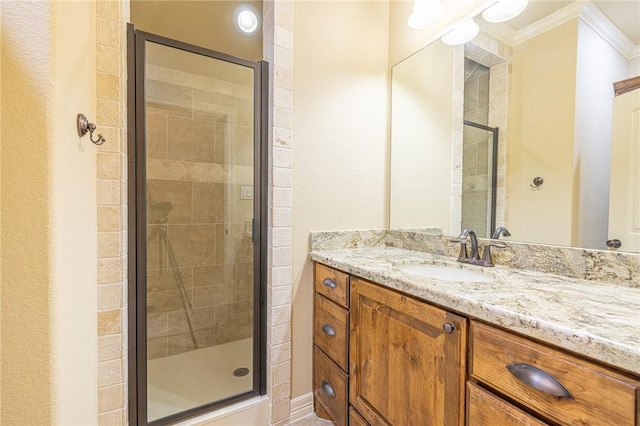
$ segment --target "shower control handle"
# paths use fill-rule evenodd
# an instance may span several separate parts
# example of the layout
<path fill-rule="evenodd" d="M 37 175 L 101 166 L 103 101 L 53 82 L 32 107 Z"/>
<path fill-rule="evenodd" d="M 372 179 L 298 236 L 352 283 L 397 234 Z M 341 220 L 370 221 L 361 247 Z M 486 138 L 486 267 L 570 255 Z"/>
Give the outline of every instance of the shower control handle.
<path fill-rule="evenodd" d="M 336 395 L 334 390 L 330 383 L 326 380 L 323 380 L 321 386 L 324 393 L 328 396 L 332 398 L 335 398 Z"/>
<path fill-rule="evenodd" d="M 333 337 L 337 335 L 336 334 L 335 330 L 332 326 L 328 324 L 324 324 L 322 327 L 322 330 L 325 335 Z"/>
<path fill-rule="evenodd" d="M 337 286 L 335 281 L 329 278 L 325 278 L 322 283 L 325 286 L 330 288 L 335 289 Z"/>

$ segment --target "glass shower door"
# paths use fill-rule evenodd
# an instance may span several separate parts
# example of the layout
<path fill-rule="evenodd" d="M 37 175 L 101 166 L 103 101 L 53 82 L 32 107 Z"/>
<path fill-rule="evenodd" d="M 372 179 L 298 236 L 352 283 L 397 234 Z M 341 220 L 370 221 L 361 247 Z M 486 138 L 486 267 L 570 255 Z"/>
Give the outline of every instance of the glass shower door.
<path fill-rule="evenodd" d="M 146 421 L 162 423 L 176 420 L 205 406 L 210 408 L 259 393 L 260 373 L 260 320 L 259 316 L 260 234 L 257 226 L 261 214 L 260 191 L 259 64 L 200 49 L 136 31 L 137 117 L 137 193 L 138 227 L 144 228 L 146 235 L 138 238 L 138 309 L 145 314 L 138 313 L 138 371 L 139 398 L 139 409 L 146 405 Z"/>

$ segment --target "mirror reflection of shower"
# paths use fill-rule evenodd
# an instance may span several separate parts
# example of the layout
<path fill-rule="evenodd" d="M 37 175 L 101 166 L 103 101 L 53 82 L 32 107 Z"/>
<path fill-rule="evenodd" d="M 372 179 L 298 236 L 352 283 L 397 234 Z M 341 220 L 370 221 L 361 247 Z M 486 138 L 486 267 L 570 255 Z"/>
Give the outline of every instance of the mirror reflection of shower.
<path fill-rule="evenodd" d="M 168 258 L 169 266 L 173 275 L 173 280 L 180 297 L 182 307 L 189 330 L 194 350 L 198 347 L 192 325 L 191 314 L 193 307 L 185 286 L 184 281 L 175 257 L 168 235 L 167 224 L 174 205 L 169 201 L 159 201 L 150 203 L 149 213 L 154 222 L 160 225 L 157 229 L 158 235 L 159 265 L 159 269 L 164 270 L 165 268 L 164 261 L 166 252 L 166 258 Z"/>

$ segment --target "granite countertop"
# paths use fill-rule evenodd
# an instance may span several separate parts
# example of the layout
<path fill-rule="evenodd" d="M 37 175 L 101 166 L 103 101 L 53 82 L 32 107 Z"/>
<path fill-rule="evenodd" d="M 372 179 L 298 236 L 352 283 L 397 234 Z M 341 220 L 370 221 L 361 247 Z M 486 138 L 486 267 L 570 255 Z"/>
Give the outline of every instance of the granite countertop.
<path fill-rule="evenodd" d="M 556 275 L 497 266 L 492 268 L 461 264 L 449 257 L 391 247 L 370 247 L 364 248 L 311 251 L 310 259 L 414 296 L 456 312 L 488 322 L 636 374 L 640 376 L 640 288 L 612 283 L 584 280 Z M 461 282 L 443 281 L 407 274 L 393 265 L 420 263 L 457 267 L 484 274 L 491 278 L 490 282 Z"/>

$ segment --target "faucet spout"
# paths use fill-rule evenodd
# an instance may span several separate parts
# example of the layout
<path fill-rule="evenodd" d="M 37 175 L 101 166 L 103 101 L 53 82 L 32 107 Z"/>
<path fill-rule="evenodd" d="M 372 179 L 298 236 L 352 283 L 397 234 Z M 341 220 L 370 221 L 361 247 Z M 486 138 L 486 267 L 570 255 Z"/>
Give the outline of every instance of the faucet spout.
<path fill-rule="evenodd" d="M 474 231 L 469 228 L 465 228 L 459 236 L 459 238 L 463 240 L 468 237 L 470 239 L 471 247 L 471 256 L 469 260 L 472 264 L 479 260 L 478 247 L 477 237 Z"/>
<path fill-rule="evenodd" d="M 511 236 L 510 232 L 504 227 L 501 226 L 496 229 L 495 230 L 492 236 L 492 239 L 499 239 L 501 235 L 507 237 Z"/>

